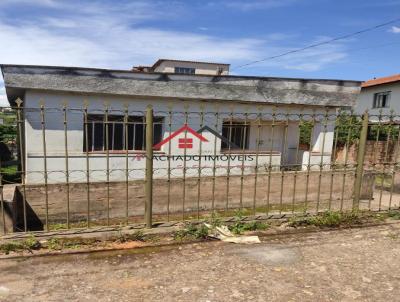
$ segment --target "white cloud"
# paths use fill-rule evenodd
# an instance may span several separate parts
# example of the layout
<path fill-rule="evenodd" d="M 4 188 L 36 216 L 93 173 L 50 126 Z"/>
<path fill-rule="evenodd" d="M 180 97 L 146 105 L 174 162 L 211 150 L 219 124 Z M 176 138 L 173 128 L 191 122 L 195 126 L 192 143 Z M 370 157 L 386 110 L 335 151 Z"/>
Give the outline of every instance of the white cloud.
<path fill-rule="evenodd" d="M 130 69 L 133 65 L 152 64 L 157 58 L 168 58 L 225 62 L 237 65 L 293 49 L 281 46 L 290 36 L 278 33 L 267 34 L 261 38 L 226 38 L 214 36 L 205 31 L 197 33 L 149 27 L 143 21 L 164 18 L 171 18 L 180 8 L 179 6 L 169 11 L 161 9 L 162 2 L 145 2 L 141 1 L 129 2 L 120 5 L 114 4 L 108 6 L 99 2 L 92 2 L 88 5 L 75 2 L 57 2 L 49 0 L 41 0 L 36 3 L 63 5 L 62 12 L 56 7 L 57 14 L 45 17 L 33 16 L 26 21 L 11 22 L 0 15 L 0 41 L 4 41 L 7 47 L 0 47 L 1 63 L 11 64 L 56 65 L 94 67 Z M 345 57 L 343 45 L 332 44 L 296 55 L 289 56 L 275 61 L 265 62 L 259 67 L 267 67 L 271 66 L 294 70 L 314 71 Z M 4 90 L 0 88 L 0 103 L 5 101 Z"/>
<path fill-rule="evenodd" d="M 53 0 L 1 0 L 0 5 L 0 6 L 17 5 L 22 5 L 39 6 L 56 7 L 60 5 L 60 3 Z"/>
<path fill-rule="evenodd" d="M 389 31 L 389 32 L 397 34 L 400 33 L 400 27 L 394 26 L 392 26 L 390 30 Z"/>
<path fill-rule="evenodd" d="M 233 0 L 228 1 L 222 0 L 224 1 L 216 2 L 210 2 L 210 4 L 215 5 L 221 5 L 221 4 L 229 8 L 236 9 L 243 11 L 248 11 L 264 9 L 268 9 L 286 6 L 290 5 L 298 1 L 299 0 L 247 0 L 249 1 Z"/>

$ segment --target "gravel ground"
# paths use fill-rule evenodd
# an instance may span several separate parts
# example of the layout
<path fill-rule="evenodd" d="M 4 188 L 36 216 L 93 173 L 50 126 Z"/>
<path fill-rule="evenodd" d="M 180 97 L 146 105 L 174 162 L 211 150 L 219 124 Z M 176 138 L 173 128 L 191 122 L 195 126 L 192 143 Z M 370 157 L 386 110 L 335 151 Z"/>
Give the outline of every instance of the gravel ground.
<path fill-rule="evenodd" d="M 175 246 L 135 249 L 116 252 L 100 252 L 88 254 L 37 257 L 14 260 L 10 259 L 0 260 L 0 301 L 184 301 L 375 301 L 400 301 L 400 224 L 392 224 L 384 226 L 269 237 L 262 238 L 263 243 L 256 245 L 237 245 L 218 242 L 208 242 Z"/>

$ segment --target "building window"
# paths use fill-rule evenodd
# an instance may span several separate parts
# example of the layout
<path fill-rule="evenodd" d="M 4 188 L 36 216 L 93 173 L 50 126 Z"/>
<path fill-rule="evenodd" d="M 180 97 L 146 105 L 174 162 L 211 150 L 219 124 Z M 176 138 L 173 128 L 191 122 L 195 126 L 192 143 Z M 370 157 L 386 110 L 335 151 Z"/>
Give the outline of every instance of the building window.
<path fill-rule="evenodd" d="M 175 73 L 178 74 L 195 74 L 195 68 L 178 67 L 175 67 Z"/>
<path fill-rule="evenodd" d="M 374 93 L 373 108 L 385 108 L 389 107 L 390 96 L 391 92 L 390 91 L 386 92 Z"/>
<path fill-rule="evenodd" d="M 120 150 L 144 150 L 146 146 L 145 145 L 145 121 L 144 117 L 136 116 L 129 116 L 127 123 L 124 123 L 124 116 L 108 115 L 107 117 L 108 121 L 106 124 L 105 115 L 95 115 L 89 114 L 87 126 L 84 123 L 84 151 L 104 151 L 108 149 L 109 151 Z M 154 117 L 154 145 L 160 142 L 162 138 L 163 118 L 161 117 Z M 86 148 L 86 141 L 87 141 L 89 148 Z"/>
<path fill-rule="evenodd" d="M 243 122 L 233 121 L 224 121 L 222 127 L 222 136 L 227 139 L 226 141 L 222 140 L 221 143 L 221 149 L 248 149 L 249 145 L 250 125 Z"/>

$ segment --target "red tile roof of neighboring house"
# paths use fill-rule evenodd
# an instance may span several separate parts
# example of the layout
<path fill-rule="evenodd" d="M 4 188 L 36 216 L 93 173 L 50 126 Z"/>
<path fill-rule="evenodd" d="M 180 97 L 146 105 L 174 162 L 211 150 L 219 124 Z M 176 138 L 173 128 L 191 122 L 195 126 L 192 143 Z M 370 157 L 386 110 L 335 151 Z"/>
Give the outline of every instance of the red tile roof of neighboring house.
<path fill-rule="evenodd" d="M 364 88 L 378 85 L 390 83 L 400 81 L 400 74 L 396 74 L 396 75 L 389 76 L 380 78 L 378 78 L 366 81 L 362 83 L 361 87 Z"/>

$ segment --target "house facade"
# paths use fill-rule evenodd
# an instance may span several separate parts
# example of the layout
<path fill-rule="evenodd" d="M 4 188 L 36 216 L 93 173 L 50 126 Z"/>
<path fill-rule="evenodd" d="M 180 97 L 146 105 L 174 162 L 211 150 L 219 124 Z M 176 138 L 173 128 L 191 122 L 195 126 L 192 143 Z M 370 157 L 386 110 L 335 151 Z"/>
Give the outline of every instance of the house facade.
<path fill-rule="evenodd" d="M 358 114 L 363 114 L 367 110 L 373 119 L 378 119 L 379 115 L 387 115 L 400 113 L 400 74 L 386 77 L 377 78 L 363 82 L 362 85 L 361 91 L 356 103 L 355 110 Z"/>
<path fill-rule="evenodd" d="M 17 106 L 15 99 L 21 99 L 20 109 L 23 114 L 23 163 L 26 184 L 77 182 L 93 182 L 135 180 L 143 179 L 145 174 L 145 146 L 146 110 L 151 106 L 153 110 L 154 155 L 153 162 L 155 178 L 178 178 L 185 177 L 251 174 L 279 170 L 283 167 L 297 169 L 328 169 L 331 161 L 335 120 L 329 117 L 336 116 L 337 108 L 348 108 L 353 105 L 359 92 L 360 82 L 330 80 L 277 78 L 195 74 L 179 72 L 175 73 L 109 70 L 84 68 L 7 65 L 1 65 L 8 99 L 13 107 Z M 299 124 L 305 121 L 313 122 L 309 150 L 302 150 L 299 146 Z"/>
<path fill-rule="evenodd" d="M 189 61 L 181 60 L 159 59 L 151 66 L 141 66 L 133 67 L 133 71 L 144 72 L 148 72 L 171 73 L 177 74 L 208 75 L 229 75 L 229 70 L 230 64 L 207 62 Z"/>

